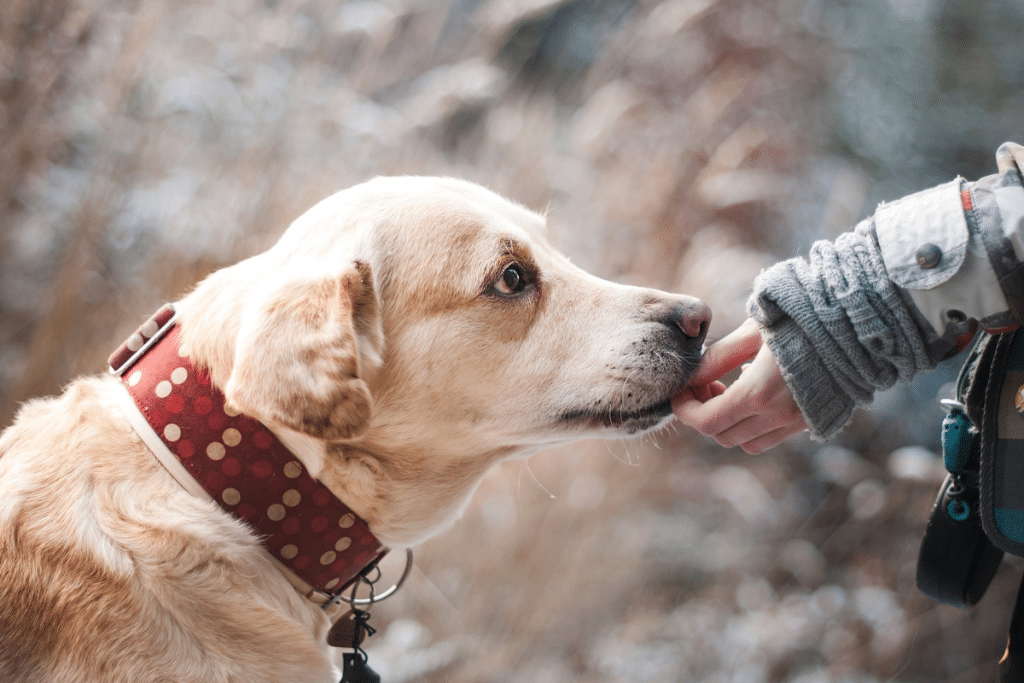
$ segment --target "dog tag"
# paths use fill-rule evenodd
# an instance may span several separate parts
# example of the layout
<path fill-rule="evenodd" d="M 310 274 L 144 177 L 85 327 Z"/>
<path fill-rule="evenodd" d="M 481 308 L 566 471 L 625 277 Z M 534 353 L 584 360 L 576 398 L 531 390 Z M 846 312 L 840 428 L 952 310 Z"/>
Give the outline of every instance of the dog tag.
<path fill-rule="evenodd" d="M 328 644 L 333 647 L 352 648 L 361 644 L 366 634 L 365 629 L 360 621 L 356 619 L 356 615 L 353 610 L 349 610 L 336 621 L 328 632 L 327 639 Z"/>
<path fill-rule="evenodd" d="M 365 657 L 360 651 L 351 653 L 343 654 L 343 676 L 340 683 L 380 683 L 381 679 L 379 675 L 368 666 Z"/>

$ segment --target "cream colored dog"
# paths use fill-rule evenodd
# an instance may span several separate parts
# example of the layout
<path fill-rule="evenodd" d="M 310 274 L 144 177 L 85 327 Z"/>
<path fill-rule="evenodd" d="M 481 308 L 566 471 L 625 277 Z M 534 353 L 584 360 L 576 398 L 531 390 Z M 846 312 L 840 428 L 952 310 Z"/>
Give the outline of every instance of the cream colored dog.
<path fill-rule="evenodd" d="M 302 215 L 271 250 L 211 275 L 178 304 L 182 340 L 234 407 L 260 420 L 338 497 L 366 520 L 377 538 L 394 549 L 415 545 L 448 526 L 458 515 L 488 468 L 497 462 L 585 436 L 638 434 L 666 423 L 671 401 L 698 363 L 709 310 L 693 298 L 611 283 L 582 272 L 545 242 L 544 218 L 468 182 L 429 178 L 383 178 L 340 192 Z M 118 406 L 116 378 L 77 379 L 61 397 L 30 401 L 0 438 L 0 680 L 9 682 L 222 681 L 285 683 L 337 681 L 340 674 L 324 636 L 331 624 L 321 607 L 296 592 L 250 530 L 218 506 L 185 491 L 140 440 Z"/>

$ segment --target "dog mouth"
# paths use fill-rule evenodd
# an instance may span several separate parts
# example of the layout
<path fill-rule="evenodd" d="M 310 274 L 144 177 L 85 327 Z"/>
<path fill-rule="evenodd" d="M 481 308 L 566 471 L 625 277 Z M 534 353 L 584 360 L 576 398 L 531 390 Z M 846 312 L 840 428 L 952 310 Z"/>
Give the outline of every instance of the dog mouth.
<path fill-rule="evenodd" d="M 560 422 L 586 428 L 597 429 L 601 428 L 624 429 L 630 434 L 646 430 L 656 426 L 672 414 L 671 398 L 666 398 L 651 405 L 636 409 L 615 408 L 611 407 L 573 410 L 564 412 L 560 417 Z"/>
<path fill-rule="evenodd" d="M 646 386 L 634 384 L 631 388 L 621 390 L 617 397 L 613 394 L 586 407 L 566 409 L 559 414 L 558 423 L 575 429 L 593 430 L 612 429 L 634 434 L 662 426 L 673 413 L 671 402 L 673 397 L 682 391 L 702 360 L 703 347 L 700 352 L 679 354 L 672 365 L 658 368 L 655 380 Z"/>

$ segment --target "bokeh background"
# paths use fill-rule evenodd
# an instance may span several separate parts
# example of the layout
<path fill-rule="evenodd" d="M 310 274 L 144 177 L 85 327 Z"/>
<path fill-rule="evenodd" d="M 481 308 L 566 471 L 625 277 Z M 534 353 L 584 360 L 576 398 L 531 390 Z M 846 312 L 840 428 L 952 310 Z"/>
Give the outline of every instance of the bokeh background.
<path fill-rule="evenodd" d="M 477 181 L 549 215 L 553 241 L 578 264 L 606 278 L 700 295 L 716 310 L 710 337 L 721 337 L 741 321 L 751 280 L 762 267 L 848 229 L 883 201 L 962 175 L 973 179 L 995 171 L 993 152 L 1001 141 L 1020 138 L 1024 97 L 1024 4 L 1009 0 L 399 0 L 5 0 L 0 11 L 0 417 L 8 424 L 20 401 L 55 392 L 75 375 L 101 371 L 108 352 L 160 303 L 176 298 L 204 274 L 268 247 L 293 218 L 333 191 L 379 174 L 453 175 Z M 680 427 L 630 442 L 588 442 L 501 466 L 487 478 L 461 522 L 416 551 L 416 569 L 406 589 L 376 610 L 370 662 L 390 681 L 802 683 L 993 680 L 1021 564 L 1007 559 L 984 600 L 972 611 L 939 606 L 917 592 L 913 581 L 918 543 L 939 479 L 936 397 L 956 372 L 959 358 L 912 385 L 885 392 L 828 446 L 798 437 L 757 458 L 722 448 Z"/>

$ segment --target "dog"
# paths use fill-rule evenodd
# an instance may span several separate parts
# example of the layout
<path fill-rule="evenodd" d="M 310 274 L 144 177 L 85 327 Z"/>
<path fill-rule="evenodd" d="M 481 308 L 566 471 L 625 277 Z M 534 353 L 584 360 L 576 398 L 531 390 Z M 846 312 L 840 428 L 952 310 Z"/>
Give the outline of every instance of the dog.
<path fill-rule="evenodd" d="M 416 545 L 452 524 L 491 465 L 583 437 L 639 435 L 670 421 L 670 402 L 698 365 L 711 311 L 695 298 L 608 282 L 582 271 L 547 243 L 544 217 L 470 182 L 442 178 L 390 177 L 372 180 L 327 197 L 296 220 L 270 250 L 211 274 L 174 306 L 178 353 L 192 370 L 178 369 L 152 391 L 172 395 L 179 377 L 192 372 L 223 397 L 224 413 L 249 420 L 251 430 L 283 444 L 294 468 L 346 506 L 339 525 L 361 519 L 380 548 L 402 549 Z M 322 590 L 309 589 L 281 560 L 294 550 L 267 550 L 258 532 L 211 497 L 189 489 L 196 482 L 160 459 L 165 450 L 137 419 L 151 408 L 125 408 L 126 390 L 143 373 L 129 369 L 123 376 L 78 378 L 58 397 L 28 401 L 0 438 L 0 679 L 10 682 L 225 681 L 282 683 L 338 681 L 339 656 L 324 640 L 331 625 Z M 226 472 L 229 451 L 248 435 L 230 428 L 190 461 L 215 459 Z M 186 443 L 178 425 L 158 427 L 171 451 Z"/>

